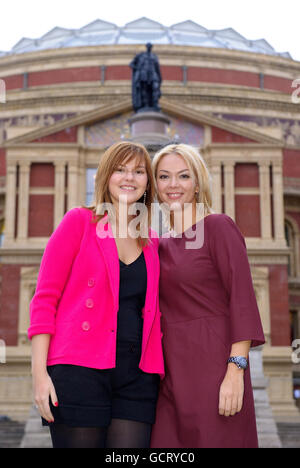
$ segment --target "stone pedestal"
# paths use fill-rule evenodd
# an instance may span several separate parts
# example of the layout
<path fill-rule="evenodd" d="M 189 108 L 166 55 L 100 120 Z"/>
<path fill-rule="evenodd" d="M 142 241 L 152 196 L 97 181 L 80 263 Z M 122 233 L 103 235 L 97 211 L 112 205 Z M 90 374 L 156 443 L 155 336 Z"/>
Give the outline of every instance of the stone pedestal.
<path fill-rule="evenodd" d="M 268 397 L 267 390 L 268 381 L 264 376 L 262 360 L 262 347 L 252 348 L 250 352 L 250 365 L 252 384 L 253 389 L 255 406 L 257 427 L 259 444 L 259 448 L 283 448 L 278 434 L 277 426 L 274 419 Z"/>
<path fill-rule="evenodd" d="M 168 135 L 168 128 L 170 121 L 168 117 L 162 113 L 148 110 L 150 111 L 141 111 L 135 114 L 129 121 L 131 132 L 132 140 L 133 140 L 146 146 L 150 146 L 156 148 L 166 145 L 171 142 Z"/>

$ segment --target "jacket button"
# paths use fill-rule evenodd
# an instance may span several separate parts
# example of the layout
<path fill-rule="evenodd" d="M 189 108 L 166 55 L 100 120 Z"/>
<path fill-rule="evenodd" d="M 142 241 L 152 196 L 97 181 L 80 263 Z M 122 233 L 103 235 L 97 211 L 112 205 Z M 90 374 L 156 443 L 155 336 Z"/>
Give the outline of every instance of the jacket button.
<path fill-rule="evenodd" d="M 94 304 L 93 300 L 91 299 L 87 299 L 86 302 L 86 307 L 89 308 L 93 308 Z"/>
<path fill-rule="evenodd" d="M 95 284 L 95 279 L 93 278 L 89 278 L 88 281 L 88 285 L 89 287 L 93 287 Z"/>
<path fill-rule="evenodd" d="M 84 331 L 88 331 L 90 328 L 90 323 L 86 321 L 82 323 L 82 328 Z"/>

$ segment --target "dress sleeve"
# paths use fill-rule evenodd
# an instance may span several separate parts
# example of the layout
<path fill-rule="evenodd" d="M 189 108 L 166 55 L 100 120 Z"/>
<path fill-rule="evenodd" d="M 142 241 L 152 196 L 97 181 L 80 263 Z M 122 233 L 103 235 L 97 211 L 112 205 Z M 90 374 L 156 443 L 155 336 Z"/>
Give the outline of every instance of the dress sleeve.
<path fill-rule="evenodd" d="M 28 335 L 29 339 L 38 334 L 48 334 L 53 335 L 55 332 L 55 319 L 57 306 L 70 273 L 73 262 L 79 249 L 83 231 L 83 224 L 79 208 L 74 208 L 65 214 L 62 220 L 49 239 L 42 258 L 39 271 L 35 293 L 30 303 L 30 326 L 28 330 Z"/>
<path fill-rule="evenodd" d="M 234 343 L 241 341 L 251 340 L 251 346 L 254 347 L 264 344 L 265 340 L 261 321 L 254 290 L 245 241 L 237 226 L 229 216 L 223 214 L 219 215 L 210 215 L 214 217 L 210 226 L 209 235 L 209 243 L 211 255 L 228 295 L 231 330 L 231 342 Z"/>

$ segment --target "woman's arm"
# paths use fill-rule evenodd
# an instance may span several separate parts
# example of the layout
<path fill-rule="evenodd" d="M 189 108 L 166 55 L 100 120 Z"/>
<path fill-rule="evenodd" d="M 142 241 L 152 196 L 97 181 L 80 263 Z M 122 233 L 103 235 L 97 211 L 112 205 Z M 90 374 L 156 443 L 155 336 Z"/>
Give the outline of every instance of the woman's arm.
<path fill-rule="evenodd" d="M 219 399 L 219 415 L 232 416 L 241 411 L 243 403 L 244 387 L 244 370 L 239 368 L 233 363 L 229 363 L 228 365 L 226 374 L 220 388 Z M 233 343 L 232 346 L 230 356 L 234 357 L 238 356 L 242 356 L 248 359 L 251 341 L 240 341 L 242 342 Z"/>
<path fill-rule="evenodd" d="M 53 383 L 47 371 L 47 360 L 50 338 L 50 334 L 41 334 L 33 336 L 32 341 L 32 366 L 33 388 L 34 400 L 41 416 L 49 422 L 53 422 L 54 418 L 51 412 L 49 402 L 49 397 L 50 397 L 53 405 L 58 407 L 58 401 Z"/>

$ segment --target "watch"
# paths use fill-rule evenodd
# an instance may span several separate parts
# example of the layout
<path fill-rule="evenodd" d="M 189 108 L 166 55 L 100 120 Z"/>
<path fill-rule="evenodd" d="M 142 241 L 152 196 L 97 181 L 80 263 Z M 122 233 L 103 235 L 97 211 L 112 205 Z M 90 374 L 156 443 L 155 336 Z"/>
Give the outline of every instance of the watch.
<path fill-rule="evenodd" d="M 238 356 L 234 357 L 230 357 L 227 361 L 227 363 L 232 363 L 236 364 L 239 369 L 247 369 L 248 365 L 248 361 L 245 357 L 241 356 Z"/>

